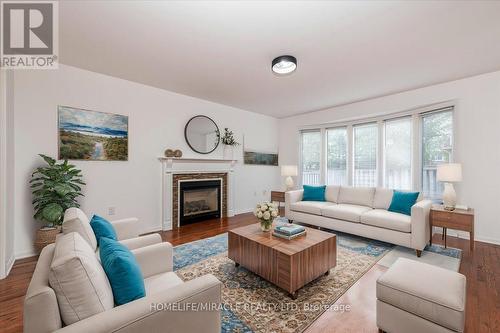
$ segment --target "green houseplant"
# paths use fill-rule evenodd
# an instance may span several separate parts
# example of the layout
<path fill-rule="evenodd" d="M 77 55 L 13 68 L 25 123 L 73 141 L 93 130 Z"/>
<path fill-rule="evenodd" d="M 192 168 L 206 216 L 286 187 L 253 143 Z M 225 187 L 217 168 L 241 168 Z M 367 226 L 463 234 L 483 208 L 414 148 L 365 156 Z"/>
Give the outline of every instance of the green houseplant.
<path fill-rule="evenodd" d="M 235 140 L 233 131 L 229 130 L 228 128 L 224 128 L 224 133 L 221 139 L 222 142 L 224 146 L 224 152 L 223 150 L 224 159 L 231 160 L 233 159 L 233 147 L 239 145 L 239 143 Z"/>
<path fill-rule="evenodd" d="M 33 199 L 32 203 L 35 211 L 34 218 L 43 223 L 42 228 L 38 230 L 35 245 L 40 250 L 46 245 L 54 241 L 62 223 L 65 210 L 71 207 L 78 207 L 80 206 L 77 200 L 78 196 L 83 196 L 81 186 L 85 184 L 82 179 L 81 170 L 77 169 L 74 165 L 69 164 L 67 160 L 57 163 L 56 160 L 46 155 L 40 154 L 47 165 L 35 169 L 30 180 L 30 186 L 32 190 Z"/>

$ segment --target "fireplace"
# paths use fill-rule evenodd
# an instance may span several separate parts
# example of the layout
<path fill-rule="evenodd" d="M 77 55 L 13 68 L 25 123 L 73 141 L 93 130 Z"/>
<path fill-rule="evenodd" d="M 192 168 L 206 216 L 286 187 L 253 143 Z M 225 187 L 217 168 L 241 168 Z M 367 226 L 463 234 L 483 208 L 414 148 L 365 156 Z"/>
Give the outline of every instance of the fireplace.
<path fill-rule="evenodd" d="M 179 182 L 179 226 L 180 226 L 213 218 L 219 218 L 222 216 L 221 183 L 221 179 L 205 179 L 203 180 L 184 180 Z"/>

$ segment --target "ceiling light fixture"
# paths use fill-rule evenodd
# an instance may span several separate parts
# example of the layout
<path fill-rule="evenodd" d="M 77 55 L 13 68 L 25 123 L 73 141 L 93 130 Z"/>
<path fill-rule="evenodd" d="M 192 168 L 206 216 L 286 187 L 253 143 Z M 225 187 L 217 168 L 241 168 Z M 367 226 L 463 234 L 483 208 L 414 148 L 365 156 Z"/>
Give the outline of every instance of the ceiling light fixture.
<path fill-rule="evenodd" d="M 297 60 L 295 57 L 288 55 L 284 55 L 276 58 L 272 61 L 272 71 L 277 74 L 280 75 L 284 75 L 289 74 L 296 70 L 297 66 Z"/>

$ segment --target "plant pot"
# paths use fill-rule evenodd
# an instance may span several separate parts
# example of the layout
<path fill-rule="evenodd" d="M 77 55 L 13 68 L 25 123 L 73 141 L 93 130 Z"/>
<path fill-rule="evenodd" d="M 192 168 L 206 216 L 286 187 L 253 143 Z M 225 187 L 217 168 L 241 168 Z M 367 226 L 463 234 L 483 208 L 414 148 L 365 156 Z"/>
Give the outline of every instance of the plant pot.
<path fill-rule="evenodd" d="M 43 227 L 37 230 L 34 244 L 37 252 L 40 253 L 43 248 L 48 245 L 55 242 L 57 235 L 61 232 L 61 228 L 62 227 L 59 226 L 55 227 Z"/>
<path fill-rule="evenodd" d="M 228 145 L 224 145 L 223 152 L 223 159 L 228 160 L 233 160 L 233 146 Z"/>

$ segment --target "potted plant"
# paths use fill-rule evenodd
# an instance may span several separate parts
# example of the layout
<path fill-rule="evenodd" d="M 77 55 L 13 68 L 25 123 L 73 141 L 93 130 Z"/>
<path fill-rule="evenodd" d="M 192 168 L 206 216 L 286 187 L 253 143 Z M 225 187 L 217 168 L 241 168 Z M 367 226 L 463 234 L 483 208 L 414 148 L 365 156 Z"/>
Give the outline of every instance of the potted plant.
<path fill-rule="evenodd" d="M 224 146 L 223 154 L 223 158 L 227 160 L 232 160 L 233 158 L 233 147 L 239 145 L 239 144 L 235 139 L 232 131 L 231 131 L 227 128 L 224 129 L 224 134 L 222 138 L 222 142 Z"/>
<path fill-rule="evenodd" d="M 60 226 L 62 223 L 65 210 L 71 207 L 80 207 L 77 198 L 84 195 L 81 192 L 81 186 L 85 184 L 82 179 L 81 170 L 77 169 L 74 165 L 68 164 L 67 159 L 57 164 L 56 160 L 46 155 L 39 154 L 48 165 L 36 168 L 32 175 L 30 182 L 30 186 L 32 190 L 33 199 L 32 203 L 35 211 L 34 218 L 43 223 L 42 227 L 37 231 L 35 246 L 39 252 L 46 245 L 54 242 L 57 235 L 60 231 Z"/>
<path fill-rule="evenodd" d="M 272 224 L 275 218 L 278 217 L 278 207 L 276 203 L 266 202 L 257 205 L 254 214 L 260 221 L 262 231 L 267 232 L 271 231 Z"/>

